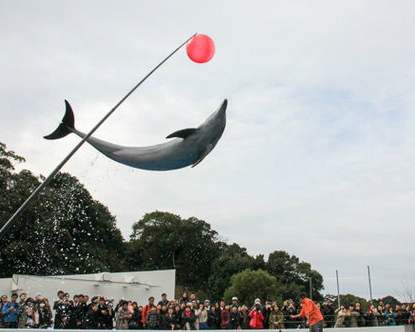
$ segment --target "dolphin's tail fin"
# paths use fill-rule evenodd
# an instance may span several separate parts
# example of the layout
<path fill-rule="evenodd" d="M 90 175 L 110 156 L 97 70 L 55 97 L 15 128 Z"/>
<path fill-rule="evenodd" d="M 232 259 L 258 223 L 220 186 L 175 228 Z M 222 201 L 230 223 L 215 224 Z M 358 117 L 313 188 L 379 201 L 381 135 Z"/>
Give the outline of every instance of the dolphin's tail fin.
<path fill-rule="evenodd" d="M 52 140 L 62 138 L 69 134 L 75 130 L 74 123 L 74 114 L 70 105 L 68 101 L 66 99 L 65 101 L 66 107 L 66 111 L 61 123 L 55 131 L 49 135 L 43 137 L 46 139 Z"/>

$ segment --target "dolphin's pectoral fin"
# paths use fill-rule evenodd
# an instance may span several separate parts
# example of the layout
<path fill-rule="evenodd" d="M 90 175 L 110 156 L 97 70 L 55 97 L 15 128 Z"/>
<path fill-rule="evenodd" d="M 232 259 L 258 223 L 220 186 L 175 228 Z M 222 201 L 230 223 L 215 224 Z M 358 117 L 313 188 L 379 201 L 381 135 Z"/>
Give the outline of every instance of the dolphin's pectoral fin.
<path fill-rule="evenodd" d="M 214 146 L 213 144 L 209 144 L 204 151 L 202 151 L 197 160 L 193 163 L 192 168 L 198 165 L 209 153 L 213 150 Z"/>
<path fill-rule="evenodd" d="M 196 132 L 197 129 L 193 128 L 188 128 L 186 129 L 179 130 L 175 132 L 174 132 L 166 137 L 167 139 L 170 138 L 177 137 L 185 139 L 189 136 Z"/>

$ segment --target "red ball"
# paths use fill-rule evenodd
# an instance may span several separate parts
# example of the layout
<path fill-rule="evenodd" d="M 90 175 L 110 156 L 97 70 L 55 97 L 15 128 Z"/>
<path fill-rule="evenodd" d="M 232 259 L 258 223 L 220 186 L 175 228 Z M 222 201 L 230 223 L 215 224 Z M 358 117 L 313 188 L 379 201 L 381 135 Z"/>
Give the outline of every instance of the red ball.
<path fill-rule="evenodd" d="M 215 51 L 215 46 L 213 40 L 209 36 L 202 34 L 197 34 L 187 43 L 186 50 L 188 55 L 191 60 L 197 63 L 205 63 L 209 61 L 213 58 Z"/>

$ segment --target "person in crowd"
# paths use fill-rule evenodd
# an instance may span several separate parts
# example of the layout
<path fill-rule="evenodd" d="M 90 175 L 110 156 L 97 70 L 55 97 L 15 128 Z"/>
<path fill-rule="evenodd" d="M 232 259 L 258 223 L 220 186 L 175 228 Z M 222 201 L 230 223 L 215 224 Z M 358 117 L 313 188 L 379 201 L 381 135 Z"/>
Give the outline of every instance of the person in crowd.
<path fill-rule="evenodd" d="M 222 300 L 221 302 L 220 300 L 220 302 L 218 310 L 219 314 L 221 314 L 223 310 L 224 310 L 226 305 L 225 303 L 226 302 Z"/>
<path fill-rule="evenodd" d="M 37 309 L 34 302 L 33 298 L 29 298 L 28 297 L 27 302 L 25 297 L 24 296 L 24 301 L 20 303 L 23 303 L 20 308 L 21 308 L 18 325 L 18 328 L 33 328 L 38 325 L 39 318 L 38 316 Z M 22 299 L 22 297 L 19 298 Z"/>
<path fill-rule="evenodd" d="M 2 310 L 2 309 L 4 306 L 8 301 L 8 297 L 7 295 L 3 295 L 1 296 L 0 307 L 0 328 L 5 328 L 5 324 L 3 315 Z"/>
<path fill-rule="evenodd" d="M 146 318 L 146 328 L 152 330 L 156 330 L 160 328 L 160 315 L 155 306 L 151 306 L 150 310 Z"/>
<path fill-rule="evenodd" d="M 144 305 L 143 309 L 142 317 L 143 327 L 147 328 L 146 327 L 146 320 L 148 313 L 149 315 L 150 310 L 154 305 L 154 300 L 155 300 L 153 296 L 152 296 L 148 298 L 148 303 L 145 307 Z"/>
<path fill-rule="evenodd" d="M 385 313 L 385 325 L 390 326 L 394 326 L 398 325 L 396 323 L 397 314 L 392 306 L 389 306 L 387 311 Z"/>
<path fill-rule="evenodd" d="M 240 319 L 241 329 L 249 329 L 250 327 L 249 325 L 250 319 L 248 315 L 248 307 L 245 305 L 244 304 L 241 308 L 240 313 Z"/>
<path fill-rule="evenodd" d="M 82 323 L 83 330 L 84 329 L 97 329 L 100 327 L 99 324 L 99 315 L 98 308 L 99 304 L 95 302 L 93 302 L 89 308 Z"/>
<path fill-rule="evenodd" d="M 265 301 L 265 305 L 263 307 L 263 313 L 262 311 L 264 318 L 264 322 L 263 320 L 264 327 L 268 327 L 269 325 L 269 314 L 270 316 L 272 306 L 270 301 Z"/>
<path fill-rule="evenodd" d="M 161 299 L 158 303 L 158 305 L 162 306 L 166 306 L 167 307 L 169 303 L 169 300 L 167 299 L 167 295 L 168 294 L 164 293 L 161 295 Z"/>
<path fill-rule="evenodd" d="M 270 312 L 268 324 L 269 324 L 269 329 L 285 329 L 284 318 L 284 316 L 282 312 L 279 308 L 277 304 L 274 304 L 271 309 L 271 312 Z"/>
<path fill-rule="evenodd" d="M 21 304 L 17 303 L 18 294 L 14 293 L 13 293 L 11 297 L 11 301 L 5 303 L 2 309 L 3 319 L 4 317 L 4 323 L 6 328 L 17 328 L 18 326 L 18 322 L 20 311 L 20 305 Z"/>
<path fill-rule="evenodd" d="M 361 327 L 366 326 L 365 316 L 365 312 L 364 311 L 361 307 L 361 304 L 356 302 L 354 312 L 355 310 L 358 314 L 359 312 L 359 317 L 357 318 L 358 322 L 358 327 Z"/>
<path fill-rule="evenodd" d="M 21 307 L 26 303 L 27 295 L 26 293 L 21 293 L 19 297 L 19 303 Z"/>
<path fill-rule="evenodd" d="M 235 295 L 233 298 L 232 296 L 230 308 L 234 307 L 234 306 L 238 307 L 238 299 Z"/>
<path fill-rule="evenodd" d="M 68 293 L 64 293 L 62 300 L 58 301 L 55 314 L 55 320 L 58 321 L 57 329 L 68 329 L 73 327 L 71 326 L 70 325 L 71 321 L 70 321 L 72 310 L 72 305 L 70 301 L 69 300 L 69 295 Z"/>
<path fill-rule="evenodd" d="M 372 304 L 368 309 L 365 315 L 365 318 L 366 326 L 379 326 L 379 322 L 378 317 L 380 315 L 375 306 L 375 305 Z"/>
<path fill-rule="evenodd" d="M 142 329 L 142 311 L 140 312 L 137 302 L 132 302 L 132 315 L 128 322 L 128 328 L 131 329 Z"/>
<path fill-rule="evenodd" d="M 186 292 L 184 292 L 182 296 L 179 300 L 179 305 L 183 305 L 182 304 L 186 305 L 189 301 L 188 293 Z"/>
<path fill-rule="evenodd" d="M 182 329 L 183 326 L 182 321 L 182 313 L 183 313 L 185 309 L 185 305 L 177 305 L 174 307 L 174 311 L 177 317 L 178 321 L 179 329 Z"/>
<path fill-rule="evenodd" d="M 191 293 L 189 297 L 189 301 L 192 302 L 196 302 L 196 309 L 198 306 L 200 301 L 197 298 L 195 293 Z"/>
<path fill-rule="evenodd" d="M 210 300 L 206 299 L 205 298 L 204 305 L 206 310 L 209 311 L 210 309 Z"/>
<path fill-rule="evenodd" d="M 286 300 L 288 301 L 284 301 L 283 309 L 282 309 L 284 316 L 285 322 L 285 326 L 287 329 L 294 328 L 298 328 L 299 324 L 299 320 L 291 318 L 291 316 L 295 316 L 299 313 L 294 304 L 292 300 Z"/>
<path fill-rule="evenodd" d="M 358 320 L 360 316 L 359 312 L 355 311 L 355 309 L 354 305 L 351 304 L 347 312 L 347 327 L 358 327 Z"/>
<path fill-rule="evenodd" d="M 185 307 L 185 309 L 182 314 L 182 319 L 183 329 L 188 330 L 195 330 L 196 328 L 195 324 L 196 318 L 193 310 L 191 304 L 187 304 Z"/>
<path fill-rule="evenodd" d="M 234 302 L 229 313 L 229 318 L 228 329 L 239 329 L 241 326 L 240 314 L 238 311 L 238 307 L 237 307 Z"/>
<path fill-rule="evenodd" d="M 334 317 L 334 309 L 330 300 L 326 299 L 325 298 L 320 309 L 324 319 L 323 327 L 327 327 L 329 328 L 333 326 L 335 324 L 333 323 Z"/>
<path fill-rule="evenodd" d="M 55 312 L 54 325 L 54 329 L 58 329 L 61 323 L 59 319 L 61 318 L 57 317 L 56 312 L 58 310 L 58 306 L 63 302 L 64 295 L 65 293 L 61 290 L 59 290 L 57 294 L 58 298 L 58 300 L 54 302 L 53 309 Z"/>
<path fill-rule="evenodd" d="M 379 326 L 381 326 L 385 325 L 385 310 L 383 305 L 379 304 L 377 308 L 378 314 L 379 312 L 378 320 L 379 322 Z M 382 302 L 381 302 L 379 303 L 384 303 Z"/>
<path fill-rule="evenodd" d="M 208 311 L 205 306 L 205 305 L 201 303 L 200 302 L 199 307 L 195 312 L 196 320 L 200 330 L 209 329 L 208 320 Z"/>
<path fill-rule="evenodd" d="M 123 301 L 121 304 L 121 305 L 118 310 L 116 317 L 116 329 L 128 329 L 128 322 L 130 318 L 131 320 L 132 315 L 128 309 L 128 301 Z"/>
<path fill-rule="evenodd" d="M 409 317 L 408 322 L 409 325 L 415 325 L 415 304 L 413 304 L 412 309 L 408 309 L 409 313 Z"/>
<path fill-rule="evenodd" d="M 405 304 L 403 304 L 401 308 L 400 319 L 400 321 L 398 325 L 404 325 L 408 324 L 409 319 L 410 317 L 410 313 L 409 306 L 408 306 Z"/>
<path fill-rule="evenodd" d="M 37 307 L 38 313 L 38 327 L 41 329 L 46 329 L 52 326 L 52 312 L 49 304 L 46 299 L 42 298 L 39 302 Z"/>
<path fill-rule="evenodd" d="M 347 309 L 343 304 L 340 308 L 336 309 L 335 313 L 337 313 L 337 317 L 336 322 L 334 327 L 337 328 L 343 327 L 347 327 L 346 323 L 347 315 Z"/>
<path fill-rule="evenodd" d="M 162 326 L 163 329 L 168 330 L 177 330 L 180 328 L 179 325 L 179 321 L 177 316 L 172 306 L 171 305 L 168 309 L 167 313 L 165 316 L 164 322 L 165 322 L 164 326 Z"/>
<path fill-rule="evenodd" d="M 253 329 L 263 329 L 264 327 L 263 323 L 264 319 L 264 317 L 262 313 L 262 307 L 261 307 L 259 299 L 257 299 L 254 306 L 251 310 L 248 316 L 249 316 L 250 320 L 250 327 Z"/>
<path fill-rule="evenodd" d="M 227 305 L 226 304 L 224 308 L 221 312 L 220 317 L 221 321 L 220 326 L 221 329 L 228 329 L 229 321 L 229 306 Z"/>
<path fill-rule="evenodd" d="M 81 294 L 79 294 L 78 299 L 79 297 L 79 301 L 78 303 L 74 309 L 75 319 L 75 324 L 76 328 L 80 328 L 82 327 L 82 323 L 88 310 L 88 306 L 86 301 L 87 297 Z"/>
<path fill-rule="evenodd" d="M 98 311 L 98 315 L 99 324 L 101 329 L 108 329 L 112 330 L 113 328 L 113 320 L 114 316 L 112 308 L 112 303 L 106 300 L 104 296 L 99 298 Z"/>
<path fill-rule="evenodd" d="M 216 306 L 211 306 L 211 307 L 208 313 L 208 324 L 211 330 L 212 329 L 219 329 L 220 327 L 220 315 L 218 311 Z"/>
<path fill-rule="evenodd" d="M 307 298 L 305 293 L 300 293 L 299 296 L 302 305 L 302 309 L 299 314 L 290 316 L 292 318 L 303 317 L 307 317 L 310 327 L 310 332 L 319 332 L 323 331 L 323 317 L 320 311 L 315 304 L 311 299 Z"/>

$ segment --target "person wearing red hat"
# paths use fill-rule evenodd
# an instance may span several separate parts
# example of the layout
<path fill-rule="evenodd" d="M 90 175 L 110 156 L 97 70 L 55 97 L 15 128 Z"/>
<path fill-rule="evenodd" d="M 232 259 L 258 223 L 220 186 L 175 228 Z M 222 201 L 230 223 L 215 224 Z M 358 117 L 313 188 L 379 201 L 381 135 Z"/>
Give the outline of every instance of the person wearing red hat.
<path fill-rule="evenodd" d="M 323 332 L 323 317 L 319 309 L 311 299 L 307 298 L 304 293 L 300 293 L 299 295 L 302 304 L 302 308 L 301 312 L 297 315 L 290 315 L 291 318 L 305 317 L 308 319 L 310 327 L 309 332 Z"/>

